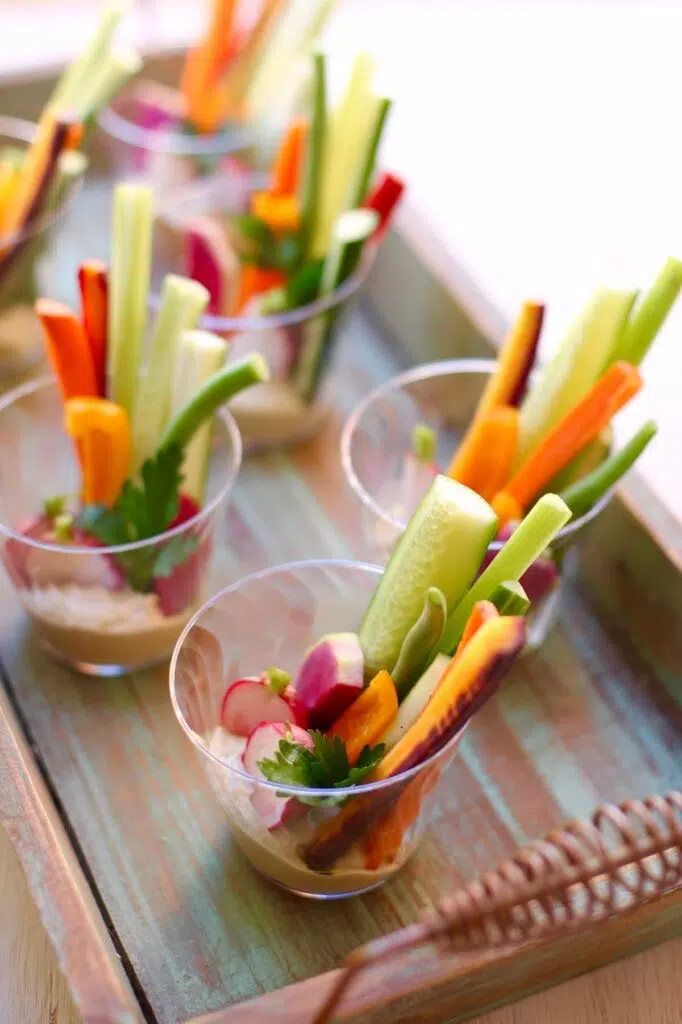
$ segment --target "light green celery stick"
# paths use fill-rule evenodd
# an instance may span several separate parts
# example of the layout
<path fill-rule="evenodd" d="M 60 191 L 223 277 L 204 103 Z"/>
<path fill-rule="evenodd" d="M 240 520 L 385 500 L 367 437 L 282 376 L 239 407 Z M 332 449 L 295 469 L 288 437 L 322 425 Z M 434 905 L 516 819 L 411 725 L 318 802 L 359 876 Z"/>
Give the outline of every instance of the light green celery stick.
<path fill-rule="evenodd" d="M 657 433 L 657 424 L 653 421 L 647 421 L 624 447 L 605 460 L 599 467 L 564 491 L 561 496 L 571 511 L 575 519 L 582 516 L 627 473 Z"/>
<path fill-rule="evenodd" d="M 497 528 L 497 518 L 489 504 L 472 490 L 443 475 L 437 475 L 395 546 L 360 627 L 359 636 L 365 659 L 365 671 L 372 675 L 382 669 L 389 671 L 395 666 L 405 637 L 420 614 L 430 587 L 441 589 L 449 608 L 455 608 L 475 577 Z"/>
<path fill-rule="evenodd" d="M 645 356 L 672 308 L 682 288 L 682 261 L 670 256 L 652 286 L 633 313 L 621 338 L 607 366 L 613 361 L 623 360 L 638 366 Z"/>
<path fill-rule="evenodd" d="M 173 381 L 181 336 L 196 325 L 210 298 L 209 291 L 196 281 L 168 274 L 163 282 L 161 303 L 153 331 L 147 368 L 139 383 L 132 425 L 133 468 L 137 470 L 156 451 L 172 411 Z M 204 375 L 208 376 L 222 365 L 222 359 Z M 219 342 L 223 353 L 226 347 L 224 342 Z M 195 385 L 195 391 L 203 379 Z"/>
<path fill-rule="evenodd" d="M 64 108 L 78 108 L 81 93 L 87 90 L 91 78 L 96 75 L 106 54 L 110 47 L 114 35 L 127 9 L 127 3 L 113 2 L 103 8 L 99 23 L 89 43 L 79 57 L 67 68 L 58 82 L 49 102 Z"/>
<path fill-rule="evenodd" d="M 253 119 L 260 120 L 266 117 L 271 109 L 279 100 L 282 90 L 286 88 L 297 60 L 308 56 L 334 6 L 333 0 L 293 0 L 282 13 L 258 63 L 246 94 L 246 107 Z"/>
<path fill-rule="evenodd" d="M 335 226 L 332 242 L 323 267 L 319 297 L 332 294 L 357 267 L 364 244 L 374 231 L 378 222 L 378 216 L 375 211 L 359 209 L 343 213 Z M 311 401 L 315 394 L 329 345 L 333 337 L 334 323 L 339 309 L 334 309 L 316 317 L 304 326 L 303 338 L 294 375 L 297 392 L 307 401 Z"/>
<path fill-rule="evenodd" d="M 528 610 L 531 603 L 521 583 L 514 580 L 509 580 L 500 584 L 493 592 L 490 598 L 491 603 L 495 606 L 500 615 L 513 616 L 524 616 Z"/>
<path fill-rule="evenodd" d="M 329 116 L 324 151 L 324 173 L 321 185 L 318 214 L 311 252 L 312 258 L 323 258 L 329 247 L 335 223 L 340 214 L 350 207 L 351 189 L 358 176 L 366 139 L 377 115 L 378 100 L 371 92 L 374 69 L 374 60 L 368 53 L 361 53 L 356 57 L 348 84 L 340 106 Z"/>
<path fill-rule="evenodd" d="M 185 371 L 188 384 L 191 375 L 196 381 L 202 374 L 202 369 L 224 357 L 225 346 L 221 339 L 205 331 L 187 332 L 181 340 L 176 372 L 176 382 L 180 385 L 175 393 L 177 410 L 161 441 L 160 449 L 175 444 L 186 446 L 186 456 L 183 466 L 183 489 L 198 501 L 202 502 L 210 443 L 210 427 L 213 414 L 235 394 L 255 384 L 267 381 L 269 377 L 268 365 L 260 354 L 252 354 L 217 371 L 203 380 L 197 389 L 192 390 L 179 380 L 179 375 Z M 180 396 L 184 389 L 187 397 L 184 405 L 180 405 Z M 222 345 L 222 354 L 217 345 Z"/>
<path fill-rule="evenodd" d="M 436 587 L 430 587 L 427 592 L 423 608 L 418 618 L 403 640 L 398 659 L 390 674 L 397 691 L 400 701 L 405 697 L 414 683 L 422 675 L 430 660 L 431 652 L 435 649 L 441 638 L 447 616 L 447 602 L 442 592 Z"/>
<path fill-rule="evenodd" d="M 393 102 L 387 98 L 381 98 L 378 102 L 376 115 L 366 142 L 364 153 L 359 167 L 357 176 L 351 190 L 349 205 L 352 208 L 361 206 L 365 200 L 372 180 L 376 164 L 377 156 L 386 121 Z"/>
<path fill-rule="evenodd" d="M 141 362 L 146 321 L 152 246 L 152 190 L 144 185 L 120 184 L 115 187 L 113 202 L 113 218 L 107 358 L 107 397 L 124 408 L 132 421 Z"/>
<path fill-rule="evenodd" d="M 328 128 L 326 102 L 326 79 L 325 56 L 319 53 L 313 57 L 313 83 L 310 125 L 307 135 L 301 205 L 302 226 L 306 249 L 309 252 L 315 234 L 319 211 L 322 180 L 325 170 L 325 141 Z"/>
<path fill-rule="evenodd" d="M 90 78 L 87 86 L 81 93 L 78 100 L 77 113 L 80 119 L 85 122 L 92 122 L 99 112 L 119 91 L 128 80 L 141 70 L 142 60 L 138 53 L 130 47 L 105 56 L 99 68 Z"/>
<path fill-rule="evenodd" d="M 415 723 L 433 695 L 450 661 L 445 655 L 438 654 L 411 689 L 405 698 L 400 704 L 396 718 L 388 729 L 380 738 L 379 742 L 385 745 L 387 751 L 398 743 Z"/>
<path fill-rule="evenodd" d="M 571 517 L 570 509 L 556 494 L 546 494 L 540 498 L 466 594 L 458 603 L 450 615 L 439 645 L 439 650 L 451 654 L 455 650 L 472 609 L 478 601 L 489 599 L 500 584 L 510 580 L 518 580 L 527 570 Z"/>
<path fill-rule="evenodd" d="M 521 407 L 518 451 L 515 466 L 520 466 L 541 440 L 589 390 L 601 374 L 605 361 L 620 339 L 636 297 L 636 292 L 621 292 L 604 289 L 595 293 L 580 317 L 572 326 L 559 348 L 534 381 Z"/>

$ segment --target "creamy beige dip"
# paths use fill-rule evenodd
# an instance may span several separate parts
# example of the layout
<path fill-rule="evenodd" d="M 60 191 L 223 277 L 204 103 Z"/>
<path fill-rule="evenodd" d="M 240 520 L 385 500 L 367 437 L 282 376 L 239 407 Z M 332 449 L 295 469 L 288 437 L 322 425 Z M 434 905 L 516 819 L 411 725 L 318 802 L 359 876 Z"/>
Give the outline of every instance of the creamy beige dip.
<path fill-rule="evenodd" d="M 128 668 L 139 667 L 169 656 L 180 633 L 189 619 L 200 606 L 197 601 L 175 616 L 165 616 L 160 609 L 157 597 L 152 594 L 140 594 L 127 588 L 114 592 L 100 586 L 50 585 L 20 591 L 21 598 L 38 631 L 58 653 L 69 660 L 104 665 L 115 665 Z"/>
<path fill-rule="evenodd" d="M 229 770 L 207 759 L 207 770 L 217 797 L 226 812 L 237 844 L 258 871 L 283 886 L 301 893 L 319 895 L 337 895 L 363 891 L 378 885 L 397 872 L 406 858 L 395 861 L 380 870 L 365 869 L 363 850 L 354 847 L 328 872 L 313 871 L 305 865 L 298 852 L 299 846 L 311 838 L 317 826 L 336 811 L 332 808 L 310 808 L 305 817 L 279 826 L 271 831 L 264 826 L 250 799 L 256 786 Z M 241 758 L 246 742 L 243 738 L 235 736 L 219 726 L 206 740 L 212 752 L 229 765 L 244 772 Z"/>

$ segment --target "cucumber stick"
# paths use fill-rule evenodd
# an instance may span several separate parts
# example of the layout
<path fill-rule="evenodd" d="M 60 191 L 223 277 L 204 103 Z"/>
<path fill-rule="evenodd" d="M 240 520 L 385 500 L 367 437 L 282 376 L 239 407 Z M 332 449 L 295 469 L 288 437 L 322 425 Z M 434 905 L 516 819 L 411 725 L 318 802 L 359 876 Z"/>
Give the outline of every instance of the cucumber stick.
<path fill-rule="evenodd" d="M 622 292 L 604 289 L 596 292 L 579 319 L 574 323 L 560 347 L 533 383 L 521 408 L 519 442 L 515 467 L 521 465 L 541 440 L 589 390 L 601 374 L 605 363 L 620 341 L 636 298 L 636 292 Z"/>
<path fill-rule="evenodd" d="M 195 327 L 210 298 L 209 291 L 196 281 L 168 274 L 163 283 L 161 302 L 151 341 L 149 358 L 146 371 L 139 384 L 132 423 L 133 445 L 133 466 L 135 470 L 156 451 L 172 411 L 174 374 L 180 340 L 184 333 Z M 221 361 L 210 368 L 206 376 L 220 368 Z M 223 353 L 226 346 L 221 342 Z"/>
<path fill-rule="evenodd" d="M 160 445 L 161 449 L 176 443 L 187 447 L 183 467 L 183 490 L 202 503 L 210 445 L 212 416 L 223 404 L 240 391 L 254 384 L 267 381 L 269 376 L 267 365 L 261 355 L 253 354 L 220 369 L 226 350 L 225 344 L 218 336 L 202 331 L 190 331 L 181 336 L 176 367 L 173 397 L 173 417 L 165 432 Z"/>
<path fill-rule="evenodd" d="M 638 366 L 642 361 L 673 306 L 682 288 L 682 261 L 670 256 L 653 285 L 643 298 L 631 317 L 620 341 L 616 347 L 610 361 L 624 360 Z"/>
<path fill-rule="evenodd" d="M 333 229 L 338 216 L 350 207 L 352 187 L 359 174 L 366 141 L 376 120 L 379 101 L 372 93 L 372 81 L 374 73 L 374 60 L 368 53 L 359 53 L 355 60 L 349 81 L 340 106 L 328 116 L 323 158 L 324 173 L 322 178 L 319 198 L 318 213 L 311 251 L 312 258 L 320 258 L 324 256 L 330 244 Z"/>
<path fill-rule="evenodd" d="M 91 122 L 102 108 L 115 96 L 127 81 L 141 70 L 142 60 L 138 53 L 131 48 L 122 48 L 118 51 L 105 56 L 79 97 L 77 109 L 81 121 Z"/>
<path fill-rule="evenodd" d="M 570 510 L 562 499 L 552 493 L 541 497 L 503 546 L 492 561 L 461 600 L 453 607 L 438 648 L 443 652 L 450 655 L 455 650 L 474 605 L 481 600 L 490 600 L 498 587 L 507 581 L 518 580 L 539 556 L 571 517 Z"/>
<path fill-rule="evenodd" d="M 127 9 L 127 4 L 112 2 L 103 9 L 95 33 L 80 56 L 69 65 L 58 82 L 49 102 L 50 105 L 57 105 L 62 108 L 80 108 L 80 99 L 82 92 L 86 90 L 91 79 L 95 76 L 111 45 L 113 37 Z"/>
<path fill-rule="evenodd" d="M 379 741 L 389 750 L 398 743 L 417 720 L 433 695 L 443 674 L 451 659 L 442 654 L 438 654 L 415 684 L 400 705 L 395 720 Z"/>
<path fill-rule="evenodd" d="M 529 609 L 531 603 L 521 583 L 517 581 L 512 580 L 501 583 L 491 594 L 490 601 L 496 608 L 500 615 L 515 616 L 523 617 Z"/>
<path fill-rule="evenodd" d="M 335 227 L 331 245 L 323 266 L 320 289 L 320 298 L 331 294 L 356 270 L 365 243 L 378 225 L 378 216 L 375 211 L 359 209 L 348 211 L 340 216 Z M 307 402 L 313 399 L 329 343 L 333 335 L 333 329 L 338 310 L 333 309 L 317 316 L 304 325 L 302 342 L 294 376 L 297 391 Z"/>
<path fill-rule="evenodd" d="M 363 620 L 359 633 L 367 673 L 372 675 L 384 668 L 389 672 L 397 662 L 405 637 L 422 612 L 429 587 L 436 587 L 442 592 L 449 608 L 453 608 L 460 602 L 477 573 L 497 527 L 497 518 L 487 502 L 470 489 L 442 475 L 437 475 L 395 546 Z"/>
<path fill-rule="evenodd" d="M 146 322 L 151 260 L 152 236 L 152 189 L 145 186 L 119 183 L 114 192 L 107 358 L 107 397 L 123 407 L 132 421 L 141 363 Z"/>

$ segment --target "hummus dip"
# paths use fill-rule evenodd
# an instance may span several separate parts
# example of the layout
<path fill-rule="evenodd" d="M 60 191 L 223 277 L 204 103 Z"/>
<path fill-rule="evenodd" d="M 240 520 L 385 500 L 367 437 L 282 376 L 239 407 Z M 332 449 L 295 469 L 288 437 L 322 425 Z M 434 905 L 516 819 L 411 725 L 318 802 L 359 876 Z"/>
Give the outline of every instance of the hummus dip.
<path fill-rule="evenodd" d="M 298 853 L 299 846 L 311 838 L 317 826 L 336 810 L 310 807 L 306 816 L 268 831 L 250 801 L 258 783 L 251 783 L 234 772 L 207 759 L 206 765 L 213 788 L 228 817 L 235 841 L 254 867 L 263 875 L 283 887 L 305 895 L 335 896 L 366 891 L 379 885 L 398 871 L 407 858 L 403 857 L 375 870 L 368 870 L 364 865 L 364 852 L 355 845 L 328 872 L 319 872 L 308 868 Z M 211 751 L 229 766 L 244 772 L 241 756 L 247 742 L 219 726 L 205 739 Z"/>

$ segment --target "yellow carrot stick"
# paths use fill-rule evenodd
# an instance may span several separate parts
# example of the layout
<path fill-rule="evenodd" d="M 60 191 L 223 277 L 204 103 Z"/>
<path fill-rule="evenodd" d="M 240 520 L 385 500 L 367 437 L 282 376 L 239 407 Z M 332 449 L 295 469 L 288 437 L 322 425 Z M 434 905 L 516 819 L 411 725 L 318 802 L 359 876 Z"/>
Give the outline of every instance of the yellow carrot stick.
<path fill-rule="evenodd" d="M 73 398 L 65 404 L 65 429 L 74 440 L 82 453 L 83 503 L 109 506 L 113 504 L 130 472 L 131 452 L 131 434 L 128 416 L 123 407 L 102 398 Z"/>
<path fill-rule="evenodd" d="M 624 362 L 616 362 L 607 372 L 539 444 L 503 489 L 495 496 L 492 505 L 500 520 L 500 526 L 513 519 L 520 519 L 525 509 L 557 473 L 606 427 L 617 412 L 641 389 L 643 381 L 636 367 Z"/>
<path fill-rule="evenodd" d="M 519 411 L 509 406 L 500 406 L 485 413 L 480 419 L 476 432 L 475 444 L 467 444 L 465 454 L 460 458 L 457 477 L 458 481 L 474 490 L 489 501 L 501 490 L 511 475 L 517 446 L 519 427 Z"/>
<path fill-rule="evenodd" d="M 397 692 L 389 673 L 383 670 L 377 674 L 369 685 L 336 721 L 328 731 L 330 737 L 338 736 L 344 743 L 348 759 L 351 765 L 357 761 L 364 747 L 375 744 L 392 723 L 398 713 L 398 701 Z"/>
<path fill-rule="evenodd" d="M 301 220 L 300 204 L 295 194 L 286 195 L 267 192 L 260 192 L 253 195 L 251 199 L 251 211 L 254 216 L 268 225 L 273 232 L 287 231 L 292 232 L 297 231 L 300 226 Z"/>
<path fill-rule="evenodd" d="M 463 483 L 460 473 L 472 465 L 481 449 L 480 430 L 486 416 L 497 407 L 510 404 L 516 396 L 523 378 L 529 371 L 538 343 L 544 316 L 544 304 L 528 301 L 523 304 L 519 315 L 500 352 L 496 368 L 489 380 L 479 401 L 474 418 L 462 443 L 454 455 L 447 471 L 448 476 Z"/>

